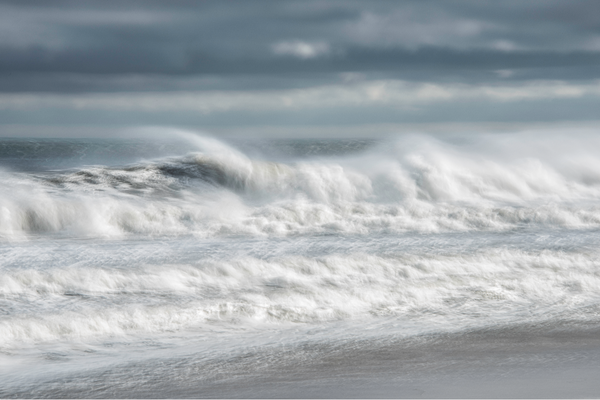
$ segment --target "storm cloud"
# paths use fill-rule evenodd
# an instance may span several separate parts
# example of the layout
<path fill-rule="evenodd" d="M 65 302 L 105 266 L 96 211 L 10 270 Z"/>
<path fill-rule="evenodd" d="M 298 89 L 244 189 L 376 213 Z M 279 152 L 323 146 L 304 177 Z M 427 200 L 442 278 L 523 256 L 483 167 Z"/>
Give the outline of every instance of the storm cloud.
<path fill-rule="evenodd" d="M 301 97 L 313 105 L 333 108 L 330 120 L 334 121 L 342 108 L 370 102 L 367 88 L 383 84 L 388 92 L 386 107 L 422 110 L 445 101 L 470 103 L 478 96 L 492 107 L 498 102 L 534 102 L 561 101 L 561 107 L 575 111 L 564 118 L 582 119 L 576 110 L 586 98 L 596 102 L 600 65 L 600 2 L 590 0 L 502 1 L 312 1 L 126 1 L 19 1 L 0 1 L 0 118 L 6 123 L 26 123 L 26 108 L 33 110 L 55 108 L 60 110 L 89 109 L 94 105 L 106 111 L 104 104 L 138 104 L 124 109 L 145 112 L 151 104 L 181 104 L 184 111 L 201 111 L 201 115 L 253 111 L 249 104 L 260 110 L 308 112 Z M 447 97 L 425 102 L 413 93 L 420 87 L 435 87 Z M 517 88 L 530 94 L 501 99 L 488 93 L 513 93 Z M 66 123 L 71 110 L 62 117 L 58 111 L 51 120 Z M 192 119 L 194 124 L 203 125 L 202 115 Z M 558 87 L 565 89 L 570 95 L 556 95 Z M 144 124 L 144 117 L 129 118 Z M 505 119 L 517 118 L 510 111 Z M 261 116 L 261 125 L 270 123 Z M 280 99 L 296 99 L 286 103 Z M 314 94 L 329 93 L 329 97 Z"/>

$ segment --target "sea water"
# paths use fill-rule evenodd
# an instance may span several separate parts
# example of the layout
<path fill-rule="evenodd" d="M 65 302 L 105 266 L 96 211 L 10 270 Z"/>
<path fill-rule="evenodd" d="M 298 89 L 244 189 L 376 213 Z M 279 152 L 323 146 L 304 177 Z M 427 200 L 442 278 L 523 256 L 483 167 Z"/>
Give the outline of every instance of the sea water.
<path fill-rule="evenodd" d="M 249 381 L 277 365 L 310 365 L 317 358 L 334 353 L 341 342 L 356 352 L 387 340 L 410 342 L 434 335 L 518 327 L 550 331 L 558 327 L 574 331 L 600 324 L 600 139 L 586 134 L 403 135 L 382 139 L 219 139 L 191 132 L 165 130 L 163 137 L 124 139 L 0 139 L 0 397 L 85 397 L 178 396 L 177 387 L 188 397 L 202 396 L 201 385 L 229 378 L 243 369 Z"/>

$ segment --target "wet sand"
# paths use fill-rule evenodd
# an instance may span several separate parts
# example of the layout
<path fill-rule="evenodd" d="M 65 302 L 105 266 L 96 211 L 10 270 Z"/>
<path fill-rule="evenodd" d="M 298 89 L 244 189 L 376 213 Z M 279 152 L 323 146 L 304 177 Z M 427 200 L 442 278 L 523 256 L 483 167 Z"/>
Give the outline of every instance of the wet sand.
<path fill-rule="evenodd" d="M 205 386 L 196 392 L 192 390 L 185 392 L 189 396 L 218 397 L 371 398 L 600 398 L 600 333 L 595 330 L 576 332 L 557 332 L 546 334 L 504 331 L 500 332 L 481 332 L 454 336 L 450 335 L 429 338 L 420 343 L 390 343 L 368 350 L 353 351 L 351 346 L 336 353 L 316 359 L 311 363 L 280 367 L 254 377 L 245 374 Z"/>
<path fill-rule="evenodd" d="M 459 334 L 440 335 L 402 340 L 387 338 L 368 343 L 361 341 L 324 345 L 307 345 L 291 348 L 251 349 L 228 359 L 206 360 L 199 355 L 176 359 L 165 359 L 118 366 L 100 371 L 94 370 L 48 382 L 41 382 L 29 388 L 0 392 L 1 397 L 90 398 L 589 398 L 600 397 L 600 332 L 597 328 L 556 330 L 545 333 L 543 326 L 533 329 L 519 327 L 497 331 L 482 331 Z"/>

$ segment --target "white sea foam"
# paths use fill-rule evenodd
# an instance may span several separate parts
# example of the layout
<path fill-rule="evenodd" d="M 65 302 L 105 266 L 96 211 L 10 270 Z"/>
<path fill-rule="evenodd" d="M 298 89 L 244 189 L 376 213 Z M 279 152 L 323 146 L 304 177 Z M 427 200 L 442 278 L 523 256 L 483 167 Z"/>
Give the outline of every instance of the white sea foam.
<path fill-rule="evenodd" d="M 577 310 L 600 301 L 600 277 L 596 274 L 600 264 L 596 252 L 530 251 L 499 249 L 490 249 L 468 254 L 431 254 L 405 253 L 385 256 L 362 253 L 316 257 L 288 256 L 271 260 L 248 257 L 220 260 L 205 260 L 189 265 L 164 265 L 121 268 L 73 266 L 44 269 L 8 269 L 0 272 L 0 296 L 12 303 L 13 313 L 0 321 L 0 344 L 11 347 L 30 342 L 82 339 L 89 337 L 123 335 L 148 332 L 171 332 L 213 324 L 223 324 L 235 328 L 240 326 L 280 326 L 385 317 L 395 319 L 398 323 L 419 321 L 426 326 L 433 324 L 465 328 L 472 325 L 533 321 L 572 310 L 573 319 Z M 583 321 L 596 318 L 596 313 L 577 315 Z M 69 299 L 80 299 L 75 308 L 70 310 Z"/>
<path fill-rule="evenodd" d="M 600 255 L 597 248 L 600 224 L 600 140 L 591 135 L 538 137 L 527 134 L 444 138 L 414 135 L 383 141 L 357 152 L 325 156 L 286 156 L 270 150 L 243 152 L 218 140 L 178 132 L 189 145 L 187 154 L 143 161 L 126 152 L 133 164 L 114 166 L 82 166 L 70 170 L 25 172 L 24 162 L 0 173 L 0 374 L 15 387 L 56 378 L 62 364 L 74 373 L 90 365 L 153 365 L 164 356 L 178 363 L 186 357 L 229 363 L 231 357 L 252 352 L 262 357 L 270 346 L 300 348 L 309 342 L 317 346 L 349 340 L 360 349 L 363 343 L 428 333 L 463 332 L 479 328 L 551 329 L 596 326 L 600 321 Z M 65 154 L 69 144 L 58 143 L 43 154 Z"/>

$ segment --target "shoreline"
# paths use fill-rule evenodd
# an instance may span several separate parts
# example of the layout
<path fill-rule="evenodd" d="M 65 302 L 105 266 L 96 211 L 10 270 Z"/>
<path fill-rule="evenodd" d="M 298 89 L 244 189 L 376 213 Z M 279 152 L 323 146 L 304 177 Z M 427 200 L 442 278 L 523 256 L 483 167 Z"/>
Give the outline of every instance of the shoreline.
<path fill-rule="evenodd" d="M 118 365 L 100 370 L 91 369 L 80 374 L 38 383 L 35 387 L 9 392 L 0 390 L 0 397 L 7 398 L 388 398 L 585 398 L 600 396 L 600 327 L 590 327 L 574 330 L 565 328 L 544 332 L 543 326 L 533 327 L 519 326 L 509 328 L 415 337 L 403 340 L 387 337 L 371 341 L 349 341 L 344 343 L 310 344 L 273 348 L 248 348 L 245 352 L 215 360 L 206 360 L 199 354 L 177 359 L 149 359 L 142 362 Z"/>

